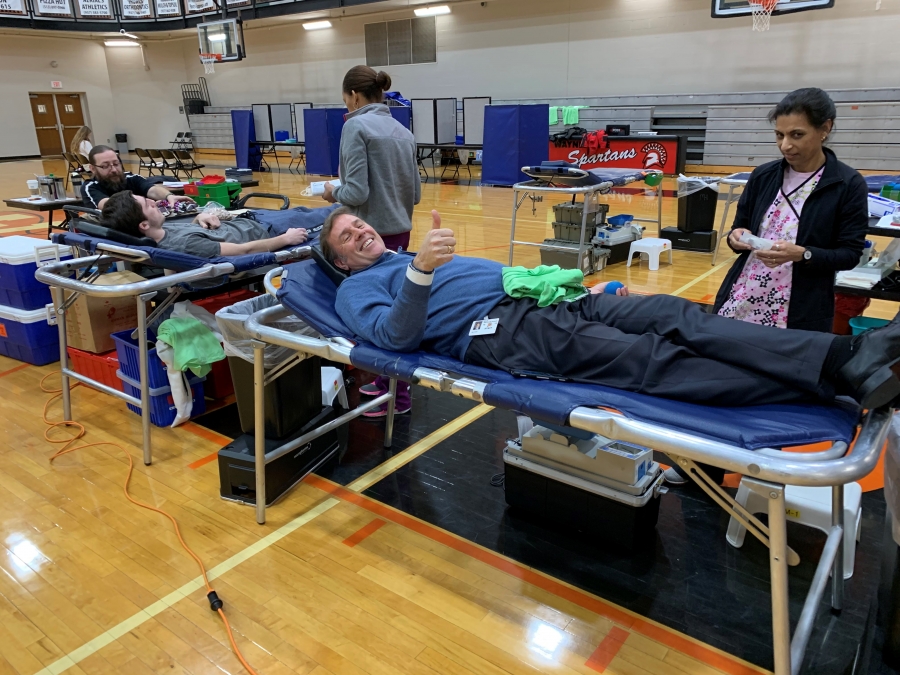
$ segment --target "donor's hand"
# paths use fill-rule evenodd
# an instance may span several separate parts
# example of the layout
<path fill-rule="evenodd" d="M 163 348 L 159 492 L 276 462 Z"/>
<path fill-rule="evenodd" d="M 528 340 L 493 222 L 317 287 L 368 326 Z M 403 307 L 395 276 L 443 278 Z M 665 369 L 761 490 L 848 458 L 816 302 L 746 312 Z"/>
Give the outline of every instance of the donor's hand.
<path fill-rule="evenodd" d="M 603 283 L 599 283 L 590 288 L 590 294 L 600 294 L 605 292 L 610 283 L 619 283 L 617 282 L 605 282 Z M 628 286 L 620 285 L 615 289 L 614 294 L 620 296 L 629 296 Z M 610 294 L 613 294 L 613 289 L 610 289 Z"/>
<path fill-rule="evenodd" d="M 412 263 L 415 268 L 424 272 L 430 272 L 452 260 L 455 249 L 457 243 L 452 230 L 441 227 L 441 217 L 437 211 L 433 209 L 432 214 L 433 221 L 432 229 L 428 231 Z"/>
<path fill-rule="evenodd" d="M 288 246 L 297 245 L 305 242 L 308 237 L 307 230 L 303 228 L 290 228 L 281 236 L 284 246 Z"/>

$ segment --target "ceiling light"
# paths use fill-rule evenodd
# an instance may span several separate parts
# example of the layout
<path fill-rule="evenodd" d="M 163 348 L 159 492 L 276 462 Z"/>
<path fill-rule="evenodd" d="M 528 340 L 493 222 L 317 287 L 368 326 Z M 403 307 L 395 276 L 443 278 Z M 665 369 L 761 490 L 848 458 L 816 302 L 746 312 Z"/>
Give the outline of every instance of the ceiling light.
<path fill-rule="evenodd" d="M 449 6 L 445 5 L 437 6 L 419 8 L 414 10 L 416 16 L 420 17 L 424 17 L 450 14 L 451 10 Z"/>
<path fill-rule="evenodd" d="M 321 21 L 309 22 L 302 24 L 305 30 L 317 30 L 331 28 L 332 26 L 331 21 L 326 20 Z"/>
<path fill-rule="evenodd" d="M 137 42 L 126 40 L 109 40 L 104 42 L 104 45 L 108 47 L 138 47 L 141 45 Z"/>

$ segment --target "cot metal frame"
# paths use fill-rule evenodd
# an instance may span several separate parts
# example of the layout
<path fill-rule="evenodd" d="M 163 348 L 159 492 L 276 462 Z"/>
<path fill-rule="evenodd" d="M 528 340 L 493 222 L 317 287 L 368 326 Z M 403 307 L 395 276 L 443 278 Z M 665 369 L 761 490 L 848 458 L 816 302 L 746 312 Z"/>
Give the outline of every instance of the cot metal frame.
<path fill-rule="evenodd" d="M 558 246 L 515 239 L 517 212 L 526 199 L 532 199 L 532 211 L 535 212 L 537 202 L 542 202 L 545 194 L 571 196 L 573 203 L 578 195 L 582 195 L 585 205 L 582 215 L 581 232 L 578 245 L 577 269 L 583 269 L 583 260 L 588 248 L 584 241 L 587 228 L 588 211 L 587 204 L 592 201 L 599 203 L 599 196 L 610 192 L 615 185 L 611 180 L 594 185 L 574 187 L 553 186 L 543 181 L 531 180 L 513 184 L 513 208 L 512 212 L 508 264 L 512 267 L 515 246 L 526 246 L 539 247 L 550 250 L 570 252 L 577 247 Z M 662 228 L 662 201 L 663 191 L 661 182 L 656 188 L 657 219 L 633 218 L 635 222 L 655 223 L 658 237 Z"/>
<path fill-rule="evenodd" d="M 889 408 L 869 411 L 863 419 L 858 437 L 851 450 L 842 442 L 835 442 L 828 450 L 812 453 L 791 453 L 772 448 L 751 451 L 722 442 L 628 418 L 620 413 L 579 406 L 569 415 L 568 426 L 662 451 L 688 471 L 689 475 L 731 516 L 735 517 L 769 547 L 775 675 L 798 675 L 813 628 L 817 609 L 827 590 L 829 573 L 832 577 L 830 603 L 833 610 L 840 611 L 843 606 L 844 582 L 843 571 L 844 485 L 864 478 L 875 468 L 890 427 L 892 412 Z M 790 628 L 788 583 L 788 565 L 798 561 L 787 545 L 785 490 L 787 485 L 832 487 L 832 525 L 792 639 Z M 256 352 L 258 377 L 256 382 L 257 410 L 264 404 L 261 371 L 262 346 L 273 344 L 350 365 L 351 342 L 341 339 L 328 339 L 297 335 L 272 327 L 271 322 L 292 314 L 287 308 L 278 305 L 253 314 L 247 321 L 248 332 L 261 344 Z M 768 528 L 707 477 L 697 463 L 710 464 L 745 476 L 744 483 L 768 500 Z M 482 402 L 487 383 L 429 368 L 416 368 L 411 379 L 412 384 Z M 258 441 L 256 456 L 257 494 L 264 494 L 264 448 Z M 265 521 L 265 505 L 257 499 L 257 522 Z M 389 442 L 393 417 L 389 415 L 385 440 Z"/>
<path fill-rule="evenodd" d="M 101 286 L 93 284 L 101 274 L 119 262 L 153 264 L 148 253 L 113 244 L 102 244 L 97 247 L 102 253 L 53 263 L 38 268 L 35 274 L 36 279 L 50 286 L 53 295 L 60 345 L 60 369 L 64 421 L 72 421 L 70 379 L 139 407 L 141 412 L 143 463 L 150 466 L 152 460 L 148 345 L 147 330 L 155 319 L 176 300 L 182 292 L 182 285 L 195 285 L 199 282 L 214 280 L 234 273 L 235 269 L 231 263 L 211 263 L 196 269 L 134 283 Z M 138 342 L 140 382 L 140 398 L 134 397 L 74 371 L 70 366 L 67 353 L 68 339 L 65 314 L 80 295 L 107 298 L 134 298 L 137 310 L 137 327 L 132 334 Z M 309 247 L 300 247 L 276 253 L 276 260 L 282 262 L 309 257 Z M 148 315 L 146 303 L 155 298 L 161 290 L 168 294 Z"/>
<path fill-rule="evenodd" d="M 723 213 L 718 230 L 718 235 L 712 258 L 712 265 L 715 266 L 717 261 L 719 248 L 721 244 L 726 225 L 727 219 L 731 204 L 739 199 L 744 187 L 747 185 L 748 179 L 742 179 L 734 177 L 742 174 L 735 174 L 719 180 L 719 185 L 724 185 L 728 186 L 728 192 L 725 198 L 725 204 Z M 741 193 L 735 194 L 738 188 L 741 188 Z"/>

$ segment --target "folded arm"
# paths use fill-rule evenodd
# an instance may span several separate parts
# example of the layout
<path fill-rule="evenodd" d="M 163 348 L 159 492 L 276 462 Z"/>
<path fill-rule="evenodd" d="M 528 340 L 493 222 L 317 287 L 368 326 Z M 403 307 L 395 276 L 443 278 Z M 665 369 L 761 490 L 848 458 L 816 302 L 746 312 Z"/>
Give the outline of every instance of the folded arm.
<path fill-rule="evenodd" d="M 338 311 L 344 321 L 355 334 L 383 349 L 401 352 L 409 352 L 418 348 L 424 337 L 428 313 L 428 303 L 430 296 L 432 275 L 426 275 L 409 268 L 397 296 L 392 296 L 386 287 L 366 285 L 362 288 L 356 288 L 351 279 L 344 283 L 349 285 L 338 296 Z"/>

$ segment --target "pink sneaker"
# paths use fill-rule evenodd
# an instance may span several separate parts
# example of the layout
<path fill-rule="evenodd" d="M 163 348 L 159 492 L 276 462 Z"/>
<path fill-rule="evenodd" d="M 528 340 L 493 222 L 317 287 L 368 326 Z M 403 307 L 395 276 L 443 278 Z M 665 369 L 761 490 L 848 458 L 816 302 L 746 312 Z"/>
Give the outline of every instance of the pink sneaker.
<path fill-rule="evenodd" d="M 360 395 L 376 397 L 388 392 L 387 387 L 381 387 L 378 380 L 376 380 L 359 388 Z"/>

